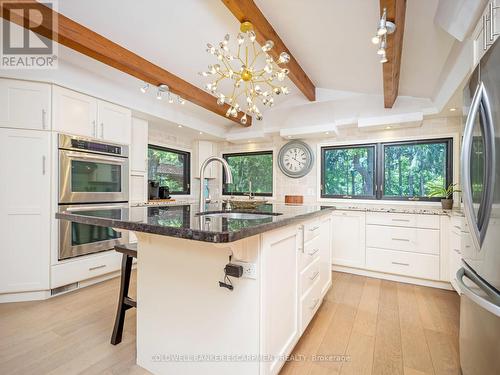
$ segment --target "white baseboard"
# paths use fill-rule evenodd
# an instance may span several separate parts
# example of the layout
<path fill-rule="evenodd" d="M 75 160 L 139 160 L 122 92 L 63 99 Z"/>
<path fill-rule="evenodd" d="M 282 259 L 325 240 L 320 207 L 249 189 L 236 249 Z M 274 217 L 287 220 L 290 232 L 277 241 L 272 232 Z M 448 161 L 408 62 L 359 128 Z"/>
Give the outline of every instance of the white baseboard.
<path fill-rule="evenodd" d="M 0 294 L 0 303 L 7 303 L 20 302 L 35 301 L 48 299 L 51 295 L 50 290 L 45 291 L 23 292 L 14 293 Z"/>
<path fill-rule="evenodd" d="M 422 279 L 411 277 L 404 276 L 373 271 L 336 265 L 332 265 L 332 270 L 335 271 L 354 274 L 364 276 L 399 282 L 430 287 L 448 290 L 455 290 L 449 282 L 438 281 Z"/>

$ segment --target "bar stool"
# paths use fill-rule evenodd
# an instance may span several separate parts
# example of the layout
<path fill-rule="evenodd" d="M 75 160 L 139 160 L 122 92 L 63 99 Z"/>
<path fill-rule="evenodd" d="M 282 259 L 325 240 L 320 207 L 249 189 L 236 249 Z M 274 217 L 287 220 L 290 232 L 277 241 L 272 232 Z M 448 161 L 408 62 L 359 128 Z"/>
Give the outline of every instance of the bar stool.
<path fill-rule="evenodd" d="M 119 296 L 117 312 L 111 340 L 111 344 L 116 345 L 120 343 L 122 339 L 123 328 L 125 316 L 125 312 L 132 307 L 137 307 L 137 302 L 128 296 L 131 274 L 133 258 L 137 258 L 137 244 L 120 244 L 115 246 L 115 251 L 122 253 L 121 279 Z"/>

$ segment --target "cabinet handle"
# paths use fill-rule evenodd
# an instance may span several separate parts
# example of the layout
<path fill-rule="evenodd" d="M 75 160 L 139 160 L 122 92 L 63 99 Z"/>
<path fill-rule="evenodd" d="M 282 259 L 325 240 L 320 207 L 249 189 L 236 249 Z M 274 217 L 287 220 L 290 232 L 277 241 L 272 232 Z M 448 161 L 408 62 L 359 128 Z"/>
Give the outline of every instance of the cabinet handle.
<path fill-rule="evenodd" d="M 500 6 L 497 6 L 495 0 L 492 0 L 491 4 L 490 2 L 490 37 L 492 42 L 494 41 L 494 37 L 500 35 L 499 33 L 495 33 L 496 24 L 495 23 L 496 21 L 494 13 L 496 10 L 500 9 Z M 495 6 L 494 4 L 495 1 Z"/>
<path fill-rule="evenodd" d="M 101 265 L 92 267 L 89 268 L 89 271 L 97 270 L 98 269 L 104 268 L 107 266 L 105 264 Z"/>
<path fill-rule="evenodd" d="M 398 238 L 392 238 L 393 241 L 399 241 L 410 242 L 410 239 Z"/>
<path fill-rule="evenodd" d="M 316 298 L 313 302 L 313 304 L 314 305 L 310 306 L 310 310 L 314 310 L 318 304 L 320 300 L 319 297 L 317 300 Z"/>
<path fill-rule="evenodd" d="M 101 122 L 101 138 L 104 138 L 104 124 L 105 123 Z"/>
<path fill-rule="evenodd" d="M 457 254 L 461 254 L 460 250 L 458 249 L 453 248 L 453 249 Z"/>
<path fill-rule="evenodd" d="M 42 109 L 42 129 L 46 129 L 46 110 L 44 109 Z"/>
<path fill-rule="evenodd" d="M 319 276 L 320 272 L 318 271 L 311 277 L 308 278 L 312 281 L 314 280 Z"/>
<path fill-rule="evenodd" d="M 314 249 L 313 248 L 312 252 L 309 252 L 309 255 L 312 256 L 316 254 L 320 249 L 318 248 Z"/>
<path fill-rule="evenodd" d="M 44 156 L 46 155 L 42 156 L 42 175 L 45 175 L 46 173 L 46 156 Z"/>
<path fill-rule="evenodd" d="M 392 221 L 397 222 L 410 222 L 410 220 L 408 219 L 392 219 Z"/>
<path fill-rule="evenodd" d="M 396 262 L 392 261 L 394 262 L 390 262 L 393 263 L 391 264 L 404 266 L 408 266 L 411 264 L 406 263 Z"/>
<path fill-rule="evenodd" d="M 93 137 L 97 138 L 97 130 L 96 121 L 94 120 L 92 121 L 93 129 Z"/>
<path fill-rule="evenodd" d="M 312 232 L 314 231 L 320 228 L 318 227 L 320 226 L 316 226 L 311 228 L 308 230 Z"/>

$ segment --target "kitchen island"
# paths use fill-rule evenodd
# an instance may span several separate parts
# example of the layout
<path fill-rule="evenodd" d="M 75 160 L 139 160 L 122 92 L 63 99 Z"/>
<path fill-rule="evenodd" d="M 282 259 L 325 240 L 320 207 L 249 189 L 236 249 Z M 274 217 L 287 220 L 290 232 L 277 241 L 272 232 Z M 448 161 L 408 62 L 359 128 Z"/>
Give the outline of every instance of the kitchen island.
<path fill-rule="evenodd" d="M 120 220 L 100 217 L 95 212 L 71 211 L 58 213 L 56 217 L 63 220 L 134 231 L 138 239 L 137 290 L 137 363 L 154 374 L 277 374 L 320 305 L 331 284 L 331 207 L 301 205 L 267 204 L 252 210 L 227 212 L 218 204 L 208 205 L 200 215 L 197 204 L 156 207 L 134 207 L 124 211 Z M 243 277 L 226 276 L 224 268 L 229 263 L 243 266 Z"/>

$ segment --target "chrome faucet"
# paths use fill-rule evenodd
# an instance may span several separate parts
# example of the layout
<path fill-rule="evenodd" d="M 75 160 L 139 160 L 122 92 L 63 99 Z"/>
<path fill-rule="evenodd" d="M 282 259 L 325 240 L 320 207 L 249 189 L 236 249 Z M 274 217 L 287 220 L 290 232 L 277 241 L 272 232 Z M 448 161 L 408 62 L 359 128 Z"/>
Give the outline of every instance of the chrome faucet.
<path fill-rule="evenodd" d="M 205 169 L 211 162 L 216 161 L 220 162 L 223 166 L 224 170 L 226 174 L 226 183 L 232 183 L 233 180 L 231 171 L 227 162 L 225 159 L 217 157 L 209 157 L 204 161 L 200 167 L 200 192 L 199 199 L 200 197 L 199 208 L 199 213 L 203 212 L 205 207 L 204 180 Z M 226 210 L 231 210 L 231 206 L 228 201 L 226 204 Z"/>

